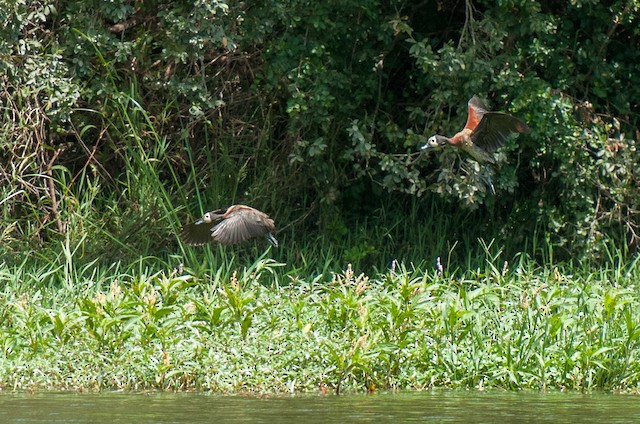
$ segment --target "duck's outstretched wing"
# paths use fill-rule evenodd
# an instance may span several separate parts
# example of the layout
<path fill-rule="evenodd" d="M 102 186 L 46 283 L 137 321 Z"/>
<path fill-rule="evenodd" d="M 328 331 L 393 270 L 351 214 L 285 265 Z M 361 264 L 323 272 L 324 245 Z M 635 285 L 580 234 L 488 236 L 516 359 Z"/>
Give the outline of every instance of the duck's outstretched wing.
<path fill-rule="evenodd" d="M 182 230 L 180 235 L 183 241 L 191 245 L 202 245 L 213 241 L 212 234 L 211 232 L 214 224 L 210 223 L 205 223 L 203 222 L 198 224 L 194 223 L 190 223 L 183 226 Z"/>
<path fill-rule="evenodd" d="M 523 121 L 508 114 L 499 112 L 485 112 L 471 135 L 471 139 L 475 145 L 490 153 L 494 153 L 498 148 L 504 145 L 508 137 L 512 133 L 529 133 L 530 129 Z"/>
<path fill-rule="evenodd" d="M 488 111 L 486 107 L 480 99 L 475 95 L 468 101 L 468 118 L 464 128 L 474 131 L 484 116 Z"/>
<path fill-rule="evenodd" d="M 211 236 L 214 240 L 222 244 L 237 244 L 245 240 L 255 237 L 263 236 L 275 230 L 275 226 L 274 221 L 265 214 L 254 209 L 239 211 L 230 215 L 215 226 L 212 231 Z"/>

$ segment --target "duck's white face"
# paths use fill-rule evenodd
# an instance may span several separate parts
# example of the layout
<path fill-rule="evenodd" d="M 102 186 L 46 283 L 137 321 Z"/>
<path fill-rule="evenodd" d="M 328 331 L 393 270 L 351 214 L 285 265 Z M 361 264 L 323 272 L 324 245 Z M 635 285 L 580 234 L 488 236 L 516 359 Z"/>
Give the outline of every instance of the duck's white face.
<path fill-rule="evenodd" d="M 205 223 L 209 223 L 213 222 L 213 215 L 211 212 L 207 212 L 203 215 L 202 219 L 204 222 Z"/>
<path fill-rule="evenodd" d="M 426 144 L 421 147 L 422 150 L 429 149 L 437 148 L 441 147 L 444 143 L 440 142 L 437 137 L 436 135 L 429 137 Z"/>
<path fill-rule="evenodd" d="M 427 144 L 428 146 L 432 148 L 439 147 L 440 145 L 437 140 L 436 137 L 437 136 L 432 136 L 428 139 Z"/>

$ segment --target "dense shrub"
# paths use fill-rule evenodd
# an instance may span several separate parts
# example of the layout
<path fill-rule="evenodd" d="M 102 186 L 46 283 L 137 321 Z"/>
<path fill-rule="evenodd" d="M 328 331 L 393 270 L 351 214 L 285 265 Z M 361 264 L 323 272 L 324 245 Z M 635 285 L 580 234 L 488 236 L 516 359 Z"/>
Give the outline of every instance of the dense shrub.
<path fill-rule="evenodd" d="M 380 222 L 403 219 L 433 205 L 464 215 L 472 234 L 511 243 L 514 251 L 546 243 L 562 246 L 574 257 L 601 254 L 606 240 L 637 249 L 639 168 L 636 150 L 639 90 L 638 2 L 633 0 L 589 1 L 427 1 L 416 5 L 398 1 L 353 0 L 337 2 L 282 0 L 272 2 L 179 1 L 175 2 L 2 2 L 1 52 L 3 121 L 0 142 L 2 165 L 3 239 L 9 249 L 63 234 L 75 240 L 93 241 L 107 250 L 114 242 L 146 248 L 166 246 L 179 220 L 206 208 L 243 200 L 275 212 L 281 221 L 292 220 L 291 235 L 320 231 L 339 242 L 354 224 L 375 215 Z M 418 147 L 432 133 L 452 134 L 464 124 L 467 99 L 475 93 L 487 99 L 493 109 L 507 110 L 527 121 L 533 133 L 510 141 L 498 155 L 498 168 L 485 168 L 448 150 L 437 156 L 418 154 Z M 385 242 L 364 234 L 348 239 L 356 259 L 381 249 Z M 458 236 L 457 231 L 440 235 L 453 242 Z M 495 197 L 488 189 L 488 180 L 497 189 Z M 400 236 L 409 243 L 415 231 Z"/>

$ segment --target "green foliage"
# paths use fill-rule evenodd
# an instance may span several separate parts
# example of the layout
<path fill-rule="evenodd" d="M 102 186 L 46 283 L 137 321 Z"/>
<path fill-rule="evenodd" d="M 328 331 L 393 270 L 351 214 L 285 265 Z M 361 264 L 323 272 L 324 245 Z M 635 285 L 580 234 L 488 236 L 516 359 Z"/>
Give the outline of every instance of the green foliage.
<path fill-rule="evenodd" d="M 149 258 L 136 270 L 95 268 L 93 273 L 78 271 L 78 287 L 42 284 L 47 275 L 64 279 L 63 268 L 0 265 L 3 287 L 0 297 L 0 385 L 17 390 L 61 389 L 84 390 L 204 390 L 216 392 L 308 392 L 325 389 L 340 392 L 441 387 L 561 390 L 637 390 L 640 385 L 638 355 L 640 351 L 639 296 L 634 285 L 639 276 L 638 261 L 628 266 L 610 265 L 596 272 L 586 269 L 541 269 L 528 259 L 511 266 L 487 255 L 485 265 L 469 272 L 427 273 L 398 264 L 395 270 L 369 277 L 351 267 L 327 280 L 308 281 L 300 278 L 288 286 L 273 279 L 281 265 L 262 258 L 231 273 L 217 273 L 199 278 L 185 270 L 147 271 L 159 267 L 157 259 Z"/>
<path fill-rule="evenodd" d="M 449 254 L 452 268 L 462 266 L 480 250 L 477 239 L 494 240 L 510 259 L 522 253 L 548 264 L 560 259 L 606 261 L 609 246 L 627 246 L 620 251 L 628 259 L 637 248 L 639 229 L 637 138 L 638 116 L 638 2 L 631 0 L 554 2 L 546 1 L 383 2 L 368 0 L 329 2 L 293 0 L 259 3 L 193 0 L 176 2 L 1 2 L 0 63 L 4 78 L 0 93 L 3 118 L 0 133 L 2 251 L 16 264 L 25 255 L 45 262 L 72 249 L 87 263 L 129 261 L 150 254 L 196 264 L 196 252 L 181 246 L 175 235 L 180 224 L 208 209 L 241 202 L 263 209 L 276 218 L 288 251 L 272 253 L 278 261 L 326 274 L 339 262 L 379 270 L 395 259 L 418 263 Z M 431 133 L 453 134 L 465 123 L 467 99 L 475 93 L 487 99 L 493 109 L 507 111 L 527 121 L 533 132 L 510 140 L 496 155 L 497 168 L 482 166 L 448 149 L 437 155 L 419 153 L 418 148 Z M 217 249 L 203 254 L 219 262 L 253 262 L 257 249 L 245 248 L 235 260 Z M 63 283 L 73 284 L 71 273 Z"/>
<path fill-rule="evenodd" d="M 602 239 L 610 237 L 620 243 L 637 244 L 636 196 L 638 176 L 634 137 L 638 116 L 630 106 L 628 94 L 638 95 L 633 79 L 637 74 L 635 53 L 628 50 L 627 37 L 636 31 L 638 2 L 618 1 L 608 7 L 582 7 L 581 3 L 553 8 L 544 2 L 504 2 L 464 16 L 445 5 L 439 14 L 447 13 L 460 20 L 453 38 L 446 39 L 422 34 L 402 19 L 394 21 L 396 29 L 406 34 L 408 51 L 422 73 L 411 72 L 413 84 L 408 89 L 427 93 L 428 102 L 414 102 L 401 117 L 390 108 L 385 122 L 376 121 L 377 116 L 364 116 L 352 121 L 348 129 L 353 146 L 347 153 L 350 159 L 357 161 L 356 170 L 360 176 L 373 175 L 388 189 L 420 195 L 428 190 L 472 208 L 486 202 L 488 208 L 499 211 L 508 225 L 504 235 L 551 234 L 551 242 L 574 251 L 601 254 Z M 466 100 L 474 93 L 495 93 L 498 110 L 507 110 L 528 122 L 533 134 L 511 141 L 498 156 L 499 170 L 485 169 L 467 158 L 461 158 L 453 152 L 443 152 L 437 157 L 414 156 L 415 149 L 432 133 L 453 134 L 461 128 L 466 118 Z M 429 30 L 447 30 L 440 27 L 446 20 L 432 18 Z M 500 198 L 494 199 L 486 181 L 492 181 Z M 397 121 L 409 124 L 403 134 Z M 601 88 L 619 86 L 614 94 Z M 581 26 L 580 37 L 576 37 L 576 25 Z"/>

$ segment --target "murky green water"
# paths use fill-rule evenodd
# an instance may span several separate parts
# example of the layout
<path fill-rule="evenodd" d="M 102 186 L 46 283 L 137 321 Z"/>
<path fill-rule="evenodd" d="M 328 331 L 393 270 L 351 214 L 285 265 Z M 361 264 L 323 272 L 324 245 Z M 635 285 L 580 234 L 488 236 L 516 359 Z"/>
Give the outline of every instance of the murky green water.
<path fill-rule="evenodd" d="M 378 424 L 410 422 L 469 423 L 541 422 L 566 423 L 619 423 L 640 422 L 640 397 L 635 395 L 514 393 L 499 392 L 435 391 L 417 393 L 332 396 L 323 397 L 310 395 L 266 398 L 193 394 L 59 394 L 48 393 L 31 395 L 0 394 L 0 423 L 250 423 L 333 423 L 374 422 Z"/>

